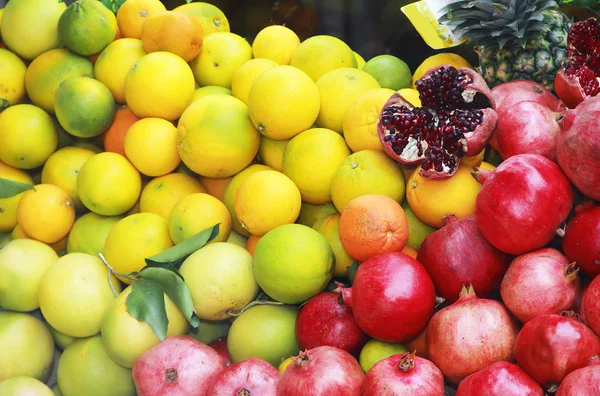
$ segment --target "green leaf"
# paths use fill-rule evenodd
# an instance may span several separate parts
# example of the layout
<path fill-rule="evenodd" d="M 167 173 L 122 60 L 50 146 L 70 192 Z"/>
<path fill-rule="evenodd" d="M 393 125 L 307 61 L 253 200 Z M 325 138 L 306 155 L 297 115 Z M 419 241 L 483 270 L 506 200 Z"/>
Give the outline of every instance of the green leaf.
<path fill-rule="evenodd" d="M 124 0 L 100 0 L 101 3 L 107 8 L 113 12 L 116 13 L 124 2 L 126 1 Z"/>
<path fill-rule="evenodd" d="M 192 327 L 197 328 L 200 323 L 199 318 L 194 309 L 191 293 L 187 285 L 181 276 L 171 264 L 166 264 L 172 268 L 166 268 L 155 266 L 147 266 L 140 271 L 141 276 L 146 280 L 150 280 L 159 284 L 164 292 L 180 310 L 184 315 Z"/>
<path fill-rule="evenodd" d="M 353 284 L 355 275 L 357 270 L 358 270 L 359 264 L 359 262 L 358 261 L 354 261 L 348 268 L 347 266 L 348 272 L 348 274 L 351 286 Z"/>
<path fill-rule="evenodd" d="M 126 303 L 127 310 L 130 315 L 139 321 L 147 322 L 161 342 L 164 338 L 165 340 L 168 326 L 168 319 L 167 317 L 163 290 L 160 284 L 151 280 L 140 280 L 132 282 L 132 292 L 127 296 Z"/>
<path fill-rule="evenodd" d="M 34 185 L 27 183 L 23 183 L 7 179 L 0 178 L 0 198 L 9 198 L 17 195 L 28 190 L 35 190 Z"/>
<path fill-rule="evenodd" d="M 171 248 L 151 257 L 145 259 L 147 264 L 162 264 L 169 263 L 176 267 L 180 264 L 190 255 L 204 246 L 218 235 L 220 223 L 217 224 L 202 231 L 176 245 Z"/>

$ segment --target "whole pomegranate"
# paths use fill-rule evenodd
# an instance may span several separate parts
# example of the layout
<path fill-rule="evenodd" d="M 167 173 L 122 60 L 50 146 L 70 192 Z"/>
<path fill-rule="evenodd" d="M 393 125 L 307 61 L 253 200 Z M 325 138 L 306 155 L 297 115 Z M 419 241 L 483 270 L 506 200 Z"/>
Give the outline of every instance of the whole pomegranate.
<path fill-rule="evenodd" d="M 224 338 L 218 338 L 209 343 L 208 346 L 210 346 L 222 356 L 224 363 L 225 367 L 231 365 L 231 359 L 227 350 L 227 337 L 222 337 Z"/>
<path fill-rule="evenodd" d="M 600 356 L 594 356 L 587 360 L 587 366 L 573 371 L 564 378 L 556 392 L 556 396 L 587 396 L 600 395 Z"/>
<path fill-rule="evenodd" d="M 518 363 L 524 370 L 547 390 L 554 389 L 570 372 L 585 366 L 587 359 L 600 353 L 600 339 L 584 324 L 577 320 L 577 316 L 574 312 L 570 311 L 562 314 L 546 314 L 535 317 L 527 322 L 518 334 L 515 346 L 515 355 Z"/>
<path fill-rule="evenodd" d="M 466 68 L 457 69 L 450 65 L 443 65 L 427 71 L 417 82 L 416 86 L 423 107 L 414 107 L 399 94 L 392 95 L 382 109 L 378 126 L 378 133 L 385 152 L 393 159 L 403 164 L 421 164 L 420 176 L 430 179 L 450 178 L 456 171 L 462 157 L 475 155 L 481 152 L 491 137 L 496 125 L 498 117 L 494 110 L 495 104 L 488 87 L 483 78 L 473 70 Z"/>
<path fill-rule="evenodd" d="M 563 118 L 559 122 L 561 129 L 557 137 L 557 143 L 556 156 L 558 164 L 569 179 L 583 195 L 595 200 L 600 200 L 600 155 L 597 155 L 600 151 L 600 97 L 594 97 L 586 100 L 575 108 L 565 112 Z"/>
<path fill-rule="evenodd" d="M 460 382 L 455 396 L 505 396 L 509 395 L 530 396 L 544 396 L 544 392 L 542 388 L 539 384 L 517 365 L 506 361 L 499 361 L 475 373 L 470 375 Z"/>
<path fill-rule="evenodd" d="M 280 376 L 278 370 L 266 361 L 256 358 L 249 358 L 228 366 L 224 369 L 216 376 L 206 394 L 212 396 L 276 396 Z"/>
<path fill-rule="evenodd" d="M 491 95 L 495 102 L 496 106 L 496 112 L 499 114 L 510 110 L 517 103 L 526 101 L 535 102 L 553 111 L 559 112 L 565 109 L 564 104 L 551 92 L 544 86 L 533 81 L 525 80 L 515 80 L 503 83 L 496 86 L 491 89 Z"/>
<path fill-rule="evenodd" d="M 600 29 L 595 18 L 590 18 L 586 20 L 573 23 L 570 28 L 567 36 L 568 50 L 568 67 L 560 70 L 555 77 L 554 86 L 556 93 L 560 98 L 569 108 L 573 108 L 588 98 L 598 95 L 600 92 L 600 83 L 597 78 L 600 77 Z"/>
<path fill-rule="evenodd" d="M 500 291 L 503 302 L 512 314 L 523 323 L 539 315 L 574 309 L 581 289 L 580 281 L 577 275 L 578 270 L 574 263 L 570 264 L 567 258 L 557 250 L 552 248 L 544 248 L 516 257 L 510 265 L 502 281 Z"/>
<path fill-rule="evenodd" d="M 505 360 L 510 362 L 514 359 L 513 348 L 518 329 L 515 321 L 511 319 L 510 314 L 502 304 L 494 300 L 478 298 L 471 286 L 463 288 L 459 298 L 456 302 L 442 309 L 434 314 L 427 328 L 427 346 L 429 357 L 434 364 L 441 369 L 444 375 L 450 382 L 457 384 L 469 375 L 485 368 L 495 362 Z"/>
<path fill-rule="evenodd" d="M 368 337 L 360 328 L 355 321 L 350 307 L 344 303 L 341 292 L 323 292 L 311 298 L 300 308 L 296 321 L 296 338 L 301 349 L 311 349 L 320 346 L 327 345 L 339 348 L 352 353 L 358 352 L 367 341 Z"/>
<path fill-rule="evenodd" d="M 224 367 L 223 359 L 214 349 L 200 342 L 189 336 L 173 336 L 166 339 L 142 354 L 135 362 L 132 369 L 133 378 L 138 396 L 160 396 L 168 394 L 173 396 L 200 395 L 208 395 L 207 391 L 210 385 Z"/>
<path fill-rule="evenodd" d="M 412 353 L 405 353 L 393 355 L 377 362 L 367 373 L 364 380 L 361 396 L 377 396 L 384 395 L 407 396 L 444 396 L 444 378 L 442 372 L 433 363 L 426 359 L 421 358 Z"/>
<path fill-rule="evenodd" d="M 399 252 L 393 252 L 374 256 L 363 262 L 356 272 L 352 288 L 343 288 L 342 293 L 344 302 L 351 308 L 357 324 L 368 335 L 381 341 L 393 343 L 400 343 L 413 339 L 424 329 L 432 315 L 435 305 L 435 291 L 433 283 L 425 268 L 416 260 L 409 256 Z"/>
<path fill-rule="evenodd" d="M 338 348 L 327 346 L 321 346 L 312 349 L 300 352 L 286 368 L 280 379 L 277 392 L 278 396 L 300 395 L 307 396 L 348 396 L 359 395 L 364 378 L 364 374 L 359 364 L 354 357 L 347 352 Z"/>
<path fill-rule="evenodd" d="M 426 269 L 433 281 L 438 295 L 451 302 L 458 300 L 462 286 L 471 283 L 480 296 L 487 297 L 498 291 L 503 276 L 511 260 L 511 256 L 501 252 L 490 244 L 480 231 L 474 216 L 465 217 L 459 220 L 452 214 L 443 218 L 444 226 L 428 235 L 423 242 L 418 252 L 417 259 Z M 457 250 L 457 246 L 464 247 Z"/>
<path fill-rule="evenodd" d="M 491 244 L 501 251 L 514 255 L 518 255 L 541 248 L 548 244 L 565 221 L 573 204 L 573 193 L 570 183 L 561 170 L 554 162 L 538 154 L 520 154 L 511 157 L 504 161 L 493 171 L 481 170 L 477 168 L 474 177 L 483 184 L 476 198 L 476 220 L 482 233 Z"/>
<path fill-rule="evenodd" d="M 582 303 L 585 317 L 589 326 L 596 334 L 600 334 L 600 277 L 596 276 L 591 282 L 585 291 Z"/>
<path fill-rule="evenodd" d="M 590 276 L 595 276 L 600 274 L 600 206 L 593 204 L 579 206 L 575 208 L 575 215 L 567 224 L 562 242 L 562 250 L 569 261 L 576 261 L 581 271 Z"/>

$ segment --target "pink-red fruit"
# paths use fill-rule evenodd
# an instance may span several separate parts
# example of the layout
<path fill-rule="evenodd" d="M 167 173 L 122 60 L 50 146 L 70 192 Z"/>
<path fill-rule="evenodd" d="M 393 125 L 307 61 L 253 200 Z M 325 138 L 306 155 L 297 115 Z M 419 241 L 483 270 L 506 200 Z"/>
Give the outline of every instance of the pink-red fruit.
<path fill-rule="evenodd" d="M 600 395 L 600 356 L 592 356 L 588 361 L 586 367 L 575 370 L 565 377 L 556 391 L 556 396 L 587 396 Z"/>
<path fill-rule="evenodd" d="M 583 273 L 593 277 L 600 274 L 600 207 L 594 204 L 580 206 L 575 208 L 576 214 L 567 224 L 562 242 L 562 250 L 569 261 L 575 261 Z"/>
<path fill-rule="evenodd" d="M 207 396 L 276 396 L 280 376 L 278 370 L 266 361 L 256 358 L 249 358 L 228 366 L 224 369 L 216 376 L 207 392 Z"/>
<path fill-rule="evenodd" d="M 506 396 L 510 395 L 529 396 L 544 396 L 544 392 L 542 388 L 539 384 L 517 365 L 506 361 L 499 361 L 475 373 L 470 375 L 460 382 L 455 396 Z"/>

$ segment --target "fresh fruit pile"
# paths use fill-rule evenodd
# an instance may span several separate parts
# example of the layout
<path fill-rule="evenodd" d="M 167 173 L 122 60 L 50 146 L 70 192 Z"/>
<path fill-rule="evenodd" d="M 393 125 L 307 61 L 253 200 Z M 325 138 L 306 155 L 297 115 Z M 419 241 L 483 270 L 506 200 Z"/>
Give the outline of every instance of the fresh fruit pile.
<path fill-rule="evenodd" d="M 596 79 L 600 29 L 594 18 L 573 23 L 568 29 L 568 63 L 529 82 L 518 73 L 499 84 L 482 55 L 483 75 L 458 56 L 444 53 L 426 59 L 413 75 L 403 61 L 389 54 L 365 61 L 339 38 L 322 35 L 300 40 L 293 30 L 276 24 L 263 28 L 251 42 L 231 31 L 226 16 L 212 3 L 194 2 L 169 10 L 158 0 L 95 1 L 10 0 L 0 14 L 0 373 L 0 395 L 313 395 L 486 395 L 579 395 L 600 393 L 600 266 L 600 146 L 600 97 Z M 563 18 L 546 2 L 529 7 L 562 28 Z M 546 87 L 553 78 L 556 95 Z"/>

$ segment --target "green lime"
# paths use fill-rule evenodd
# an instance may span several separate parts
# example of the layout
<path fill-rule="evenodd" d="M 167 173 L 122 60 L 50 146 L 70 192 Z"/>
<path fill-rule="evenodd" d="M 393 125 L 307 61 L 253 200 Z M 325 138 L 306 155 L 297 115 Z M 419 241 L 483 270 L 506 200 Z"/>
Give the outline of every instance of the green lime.
<path fill-rule="evenodd" d="M 277 227 L 265 234 L 257 243 L 254 254 L 254 272 L 257 283 L 268 296 L 276 300 L 288 304 L 297 304 L 305 301 L 324 290 L 333 276 L 335 256 L 326 238 L 317 231 L 309 227 L 298 224 L 288 224 Z"/>
<path fill-rule="evenodd" d="M 430 234 L 436 230 L 436 229 L 419 220 L 410 208 L 407 200 L 402 204 L 408 223 L 409 235 L 407 245 L 408 246 L 418 251 L 424 239 Z"/>
<path fill-rule="evenodd" d="M 396 91 L 403 88 L 412 88 L 412 75 L 409 67 L 403 60 L 391 55 L 379 55 L 367 61 L 362 70 L 370 74 L 378 81 L 382 88 L 388 88 Z"/>
<path fill-rule="evenodd" d="M 110 231 L 115 224 L 125 216 L 104 216 L 89 212 L 78 218 L 74 223 L 67 239 L 67 253 L 73 253 L 77 252 L 89 254 L 98 257 L 98 253 L 103 253 L 106 239 Z"/>
<path fill-rule="evenodd" d="M 299 216 L 296 223 L 305 225 L 311 227 L 321 218 L 331 214 L 339 213 L 333 204 L 334 203 L 329 203 L 321 205 L 315 205 L 302 202 L 301 208 Z"/>
<path fill-rule="evenodd" d="M 250 308 L 235 319 L 230 329 L 227 339 L 227 349 L 232 362 L 238 362 L 251 357 L 255 357 L 265 360 L 275 367 L 279 366 L 284 359 L 299 352 L 299 347 L 296 340 L 295 327 L 298 309 L 294 306 L 276 305 L 259 305 Z"/>
<path fill-rule="evenodd" d="M 78 339 L 78 338 L 67 335 L 57 330 L 48 324 L 47 324 L 56 345 L 60 350 L 64 350 L 67 346 L 71 345 L 74 341 Z"/>
<path fill-rule="evenodd" d="M 370 339 L 362 349 L 359 355 L 359 363 L 364 372 L 367 373 L 373 365 L 379 361 L 396 354 L 407 352 L 407 348 L 402 344 L 396 344 L 383 342 L 375 339 Z"/>

